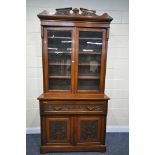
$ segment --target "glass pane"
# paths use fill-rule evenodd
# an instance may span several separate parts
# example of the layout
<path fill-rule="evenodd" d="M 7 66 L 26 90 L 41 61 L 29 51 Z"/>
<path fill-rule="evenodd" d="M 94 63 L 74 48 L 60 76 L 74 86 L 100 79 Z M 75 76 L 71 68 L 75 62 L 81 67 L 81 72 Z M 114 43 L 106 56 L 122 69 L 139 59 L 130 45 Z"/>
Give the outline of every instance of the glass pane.
<path fill-rule="evenodd" d="M 88 31 L 80 31 L 79 34 L 79 48 L 78 73 L 78 90 L 94 91 L 98 91 L 99 90 L 100 74 L 100 68 L 102 49 L 102 32 Z"/>
<path fill-rule="evenodd" d="M 71 61 L 72 43 L 72 35 L 71 31 L 53 30 L 48 30 L 48 64 L 49 82 L 49 89 L 52 90 L 71 90 Z"/>
<path fill-rule="evenodd" d="M 99 80 L 95 80 L 83 79 L 79 79 L 78 84 L 78 90 L 82 90 L 80 91 L 84 90 L 91 91 L 98 90 L 99 88 Z"/>
<path fill-rule="evenodd" d="M 49 76 L 70 76 L 71 66 L 69 65 L 58 65 L 56 66 L 52 65 L 54 66 L 49 66 Z"/>
<path fill-rule="evenodd" d="M 100 66 L 93 66 L 89 65 L 91 66 L 79 66 L 79 71 L 78 69 L 79 75 L 80 76 L 95 76 L 99 77 L 100 75 Z"/>
<path fill-rule="evenodd" d="M 49 89 L 52 90 L 70 90 L 71 88 L 70 89 L 71 82 L 70 84 L 70 79 L 49 79 Z"/>

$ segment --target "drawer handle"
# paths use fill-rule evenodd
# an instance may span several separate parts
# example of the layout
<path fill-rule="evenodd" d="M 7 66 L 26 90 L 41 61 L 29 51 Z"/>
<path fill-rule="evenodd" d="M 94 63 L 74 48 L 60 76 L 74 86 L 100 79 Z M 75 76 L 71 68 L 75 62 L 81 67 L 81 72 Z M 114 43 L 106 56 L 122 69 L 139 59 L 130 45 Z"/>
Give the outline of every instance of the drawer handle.
<path fill-rule="evenodd" d="M 54 111 L 55 109 L 57 111 L 62 109 L 62 107 L 54 107 Z"/>
<path fill-rule="evenodd" d="M 96 106 L 87 106 L 87 109 L 91 111 L 96 109 Z"/>

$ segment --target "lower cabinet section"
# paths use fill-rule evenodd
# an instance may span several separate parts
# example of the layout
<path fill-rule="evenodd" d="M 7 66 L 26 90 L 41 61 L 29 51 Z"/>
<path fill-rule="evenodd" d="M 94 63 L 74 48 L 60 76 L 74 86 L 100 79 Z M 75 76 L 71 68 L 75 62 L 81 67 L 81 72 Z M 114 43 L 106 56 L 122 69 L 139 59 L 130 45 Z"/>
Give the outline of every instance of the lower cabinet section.
<path fill-rule="evenodd" d="M 85 116 L 87 115 L 75 115 L 63 116 L 59 115 L 57 116 L 42 116 L 41 118 L 42 130 L 41 138 L 42 140 L 41 153 L 53 152 L 66 151 L 96 151 L 105 152 L 106 148 L 104 144 L 105 142 L 106 121 L 106 116 L 104 115 L 95 116 L 93 115 Z"/>
<path fill-rule="evenodd" d="M 67 100 L 63 101 L 49 100 L 41 100 L 40 103 L 41 128 L 41 144 L 40 151 L 41 153 L 71 151 L 88 151 L 105 152 L 106 150 L 105 142 L 106 126 L 107 109 L 108 105 L 108 99 L 103 100 Z"/>

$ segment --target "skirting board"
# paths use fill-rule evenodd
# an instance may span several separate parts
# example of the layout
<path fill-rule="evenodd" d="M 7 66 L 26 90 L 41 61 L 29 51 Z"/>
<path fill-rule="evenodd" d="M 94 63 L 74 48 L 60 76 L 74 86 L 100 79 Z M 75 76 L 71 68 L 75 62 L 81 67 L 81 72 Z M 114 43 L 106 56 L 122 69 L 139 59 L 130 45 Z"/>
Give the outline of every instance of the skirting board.
<path fill-rule="evenodd" d="M 127 126 L 118 126 L 120 127 L 116 126 L 108 126 L 107 128 L 107 132 L 129 132 L 129 127 Z M 37 128 L 26 128 L 26 134 L 40 134 L 40 128 L 39 127 Z"/>

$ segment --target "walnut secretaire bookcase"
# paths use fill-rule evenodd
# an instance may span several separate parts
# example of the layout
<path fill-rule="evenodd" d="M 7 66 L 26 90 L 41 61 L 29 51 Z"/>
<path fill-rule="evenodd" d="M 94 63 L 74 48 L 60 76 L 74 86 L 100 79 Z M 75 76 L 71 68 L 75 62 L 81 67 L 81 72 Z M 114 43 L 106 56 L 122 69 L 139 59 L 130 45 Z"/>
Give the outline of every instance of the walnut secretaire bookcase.
<path fill-rule="evenodd" d="M 41 22 L 42 51 L 43 73 L 43 81 L 44 91 L 42 95 L 38 97 L 40 104 L 41 130 L 41 145 L 40 149 L 41 153 L 65 151 L 96 151 L 105 152 L 106 150 L 105 142 L 106 128 L 106 122 L 108 103 L 109 98 L 104 94 L 105 84 L 106 65 L 107 53 L 107 46 L 109 35 L 110 22 L 114 19 L 106 13 L 100 16 L 96 15 L 96 11 L 82 8 L 79 9 L 65 8 L 57 9 L 54 15 L 47 11 L 44 11 L 38 15 Z"/>

